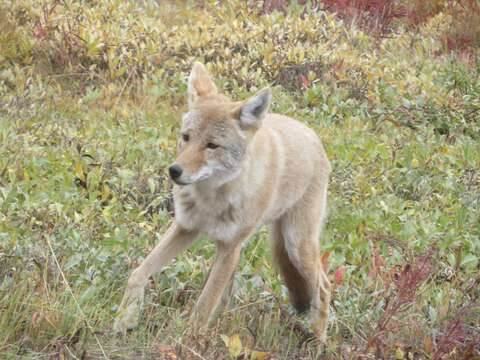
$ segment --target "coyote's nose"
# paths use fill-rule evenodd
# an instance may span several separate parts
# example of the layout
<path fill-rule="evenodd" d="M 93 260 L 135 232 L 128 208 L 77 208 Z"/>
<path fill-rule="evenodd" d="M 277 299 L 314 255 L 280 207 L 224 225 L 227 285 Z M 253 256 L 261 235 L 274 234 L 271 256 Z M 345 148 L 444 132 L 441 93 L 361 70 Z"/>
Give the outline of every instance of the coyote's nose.
<path fill-rule="evenodd" d="M 179 165 L 175 164 L 169 167 L 169 172 L 170 176 L 173 180 L 178 179 L 181 175 L 183 171 L 183 170 Z"/>

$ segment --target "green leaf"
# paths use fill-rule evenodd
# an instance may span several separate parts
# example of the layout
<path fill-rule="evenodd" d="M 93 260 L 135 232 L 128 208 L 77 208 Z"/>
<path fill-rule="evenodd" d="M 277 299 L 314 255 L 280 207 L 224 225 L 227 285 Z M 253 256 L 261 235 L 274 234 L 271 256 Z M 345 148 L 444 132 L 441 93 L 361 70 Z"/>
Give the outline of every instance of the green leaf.
<path fill-rule="evenodd" d="M 463 257 L 460 265 L 463 267 L 470 268 L 476 268 L 478 263 L 478 256 L 475 255 L 470 253 Z"/>

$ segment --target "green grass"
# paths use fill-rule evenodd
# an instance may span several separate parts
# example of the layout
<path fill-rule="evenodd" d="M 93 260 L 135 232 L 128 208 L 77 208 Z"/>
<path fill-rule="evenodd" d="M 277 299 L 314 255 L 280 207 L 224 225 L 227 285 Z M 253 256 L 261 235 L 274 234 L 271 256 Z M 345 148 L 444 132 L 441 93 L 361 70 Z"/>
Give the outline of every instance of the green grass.
<path fill-rule="evenodd" d="M 207 11 L 185 5 L 161 5 L 160 10 L 147 2 L 144 13 L 140 5 L 119 3 L 88 5 L 72 3 L 69 10 L 59 6 L 48 21 L 60 26 L 78 8 L 85 12 L 82 33 L 96 34 L 99 43 L 112 43 L 121 64 L 102 63 L 101 52 L 109 49 L 77 43 L 59 59 L 55 49 L 66 45 L 58 38 L 37 39 L 31 34 L 40 8 L 26 1 L 0 9 L 18 26 L 0 40 L 5 50 L 0 65 L 0 350 L 5 358 L 103 358 L 160 358 L 190 358 L 221 359 L 230 357 L 224 338 L 239 335 L 243 354 L 264 350 L 273 359 L 347 358 L 382 351 L 385 358 L 431 358 L 441 350 L 442 338 L 461 307 L 471 305 L 469 315 L 460 318 L 467 336 L 448 356 L 464 356 L 469 339 L 479 336 L 479 302 L 480 206 L 480 62 L 467 63 L 452 54 L 433 55 L 440 45 L 435 39 L 436 19 L 414 34 L 400 29 L 394 37 L 378 41 L 354 29 L 347 29 L 325 14 L 312 14 L 303 22 L 294 13 L 285 20 L 279 13 L 261 17 L 237 4 L 222 8 L 207 4 Z M 206 238 L 164 268 L 151 282 L 139 328 L 122 338 L 112 334 L 112 322 L 129 274 L 157 242 L 171 221 L 170 187 L 165 170 L 175 156 L 177 130 L 186 100 L 185 81 L 192 59 L 208 60 L 217 80 L 233 98 L 241 98 L 267 84 L 273 85 L 273 110 L 295 117 L 313 127 L 323 140 L 333 167 L 329 198 L 329 216 L 322 243 L 322 250 L 331 252 L 330 265 L 334 288 L 327 347 L 320 349 L 305 341 L 300 325 L 306 322 L 289 308 L 286 290 L 273 266 L 263 230 L 248 243 L 237 271 L 230 301 L 207 336 L 194 340 L 190 335 L 189 313 L 199 294 L 214 253 L 214 246 Z M 385 332 L 378 336 L 379 322 L 399 293 L 397 278 L 429 251 L 430 275 L 415 290 L 414 297 L 394 315 Z M 251 43 L 252 30 L 258 37 L 266 29 L 271 32 L 272 46 Z M 231 41 L 247 47 L 235 56 L 223 54 Z M 295 83 L 299 70 L 311 80 L 307 90 Z M 224 31 L 228 23 L 237 30 L 250 18 L 251 31 Z M 139 46 L 140 26 L 147 35 L 145 49 Z M 151 57 L 156 43 L 161 48 L 158 61 Z M 302 59 L 302 41 L 312 43 Z M 267 59 L 264 64 L 253 62 L 261 56 Z M 164 37 L 174 23 L 179 27 Z M 371 340 L 380 335 L 383 344 Z"/>

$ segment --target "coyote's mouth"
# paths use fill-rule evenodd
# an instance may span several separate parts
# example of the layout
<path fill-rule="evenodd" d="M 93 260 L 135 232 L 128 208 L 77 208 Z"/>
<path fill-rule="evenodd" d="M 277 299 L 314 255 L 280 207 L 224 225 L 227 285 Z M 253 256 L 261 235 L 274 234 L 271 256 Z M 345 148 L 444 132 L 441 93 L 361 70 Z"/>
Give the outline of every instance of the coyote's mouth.
<path fill-rule="evenodd" d="M 172 179 L 173 182 L 178 185 L 183 186 L 192 184 L 192 182 L 185 182 L 178 179 L 174 180 Z"/>
<path fill-rule="evenodd" d="M 205 169 L 205 168 L 198 172 L 197 174 L 193 175 L 186 174 L 175 179 L 171 179 L 178 185 L 183 186 L 201 182 L 210 178 L 212 174 L 211 170 Z"/>

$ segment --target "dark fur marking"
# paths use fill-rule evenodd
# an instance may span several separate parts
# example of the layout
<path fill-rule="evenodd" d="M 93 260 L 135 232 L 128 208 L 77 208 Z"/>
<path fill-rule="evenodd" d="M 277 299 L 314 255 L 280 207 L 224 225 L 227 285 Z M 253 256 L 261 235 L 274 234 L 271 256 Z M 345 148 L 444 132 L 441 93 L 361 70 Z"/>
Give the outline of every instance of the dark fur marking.
<path fill-rule="evenodd" d="M 285 282 L 289 291 L 289 296 L 292 304 L 298 313 L 304 313 L 310 309 L 311 297 L 309 292 L 308 285 L 306 281 L 291 261 L 286 250 L 283 237 L 281 239 L 277 239 L 277 242 L 274 246 L 274 255 L 283 276 Z"/>

